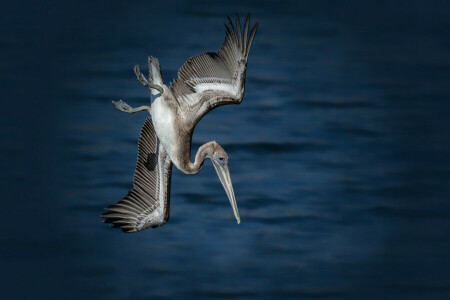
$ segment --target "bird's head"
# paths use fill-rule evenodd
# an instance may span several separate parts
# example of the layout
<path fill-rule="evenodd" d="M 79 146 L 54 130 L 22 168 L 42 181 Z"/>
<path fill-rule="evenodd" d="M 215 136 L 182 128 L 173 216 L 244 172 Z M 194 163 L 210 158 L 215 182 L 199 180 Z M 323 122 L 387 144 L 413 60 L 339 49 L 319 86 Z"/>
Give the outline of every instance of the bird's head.
<path fill-rule="evenodd" d="M 209 156 L 211 160 L 221 182 L 223 186 L 233 209 L 234 214 L 238 224 L 240 223 L 240 218 L 238 209 L 231 180 L 230 176 L 228 156 L 224 149 L 216 142 L 212 142 L 211 152 Z"/>

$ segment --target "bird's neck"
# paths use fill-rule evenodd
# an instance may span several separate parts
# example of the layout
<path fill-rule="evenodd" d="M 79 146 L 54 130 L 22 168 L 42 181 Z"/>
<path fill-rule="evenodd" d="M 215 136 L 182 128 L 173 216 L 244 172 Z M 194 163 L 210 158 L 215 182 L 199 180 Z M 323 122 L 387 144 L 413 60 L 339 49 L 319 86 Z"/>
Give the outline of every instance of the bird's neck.
<path fill-rule="evenodd" d="M 190 162 L 190 159 L 188 163 L 182 171 L 187 174 L 195 174 L 199 172 L 202 169 L 204 161 L 206 158 L 210 158 L 212 157 L 213 149 L 213 143 L 215 142 L 209 142 L 199 147 L 199 148 L 196 154 L 194 163 Z"/>

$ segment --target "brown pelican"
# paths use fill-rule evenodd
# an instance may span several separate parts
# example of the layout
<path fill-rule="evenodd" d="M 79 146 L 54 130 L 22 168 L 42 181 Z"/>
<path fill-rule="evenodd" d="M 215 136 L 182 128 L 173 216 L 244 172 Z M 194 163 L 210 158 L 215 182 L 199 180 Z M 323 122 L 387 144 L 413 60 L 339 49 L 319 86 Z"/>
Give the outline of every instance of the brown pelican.
<path fill-rule="evenodd" d="M 145 121 L 138 142 L 138 159 L 132 189 L 120 202 L 106 208 L 107 212 L 101 215 L 104 223 L 110 223 L 112 227 L 120 228 L 125 232 L 138 232 L 150 227 L 156 228 L 166 223 L 169 217 L 170 187 L 171 181 L 172 163 L 185 174 L 196 174 L 201 170 L 205 159 L 210 159 L 226 192 L 238 224 L 240 219 L 229 171 L 227 154 L 217 142 L 211 141 L 199 147 L 193 163 L 191 161 L 191 141 L 195 126 L 204 115 L 218 106 L 241 103 L 243 97 L 248 56 L 258 25 L 257 21 L 249 33 L 250 15 L 247 16 L 242 34 L 238 14 L 235 27 L 229 17 L 230 27 L 225 24 L 226 30 L 225 40 L 218 53 L 209 52 L 190 58 L 179 70 L 177 79 L 168 87 L 163 83 L 158 59 L 149 56 L 149 82 L 136 65 L 134 70 L 139 81 L 151 90 L 151 106 L 144 106 L 133 108 L 121 100 L 113 103 L 117 109 L 129 113 L 148 111 L 152 116 Z"/>

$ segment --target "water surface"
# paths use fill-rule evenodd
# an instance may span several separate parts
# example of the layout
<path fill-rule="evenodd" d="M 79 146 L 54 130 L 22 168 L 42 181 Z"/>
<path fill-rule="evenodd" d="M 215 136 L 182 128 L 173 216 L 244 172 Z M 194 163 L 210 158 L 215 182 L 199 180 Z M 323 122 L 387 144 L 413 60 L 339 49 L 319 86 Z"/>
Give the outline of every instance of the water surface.
<path fill-rule="evenodd" d="M 2 177 L 4 229 L 1 234 L 2 292 L 12 299 L 163 299 L 170 298 L 213 299 L 448 299 L 450 295 L 450 247 L 449 162 L 450 138 L 448 120 L 449 106 L 449 5 L 416 1 L 401 4 L 316 1 L 298 2 L 178 1 L 168 4 L 135 3 L 129 4 L 92 3 L 8 5 L 2 20 L 7 24 L 0 29 L 2 95 L 4 108 L 1 119 Z M 177 70 L 188 57 L 207 51 L 217 51 L 223 41 L 225 16 L 249 12 L 261 23 L 249 58 L 245 98 L 240 106 L 221 107 L 209 113 L 197 126 L 193 140 L 193 151 L 210 140 L 217 140 L 229 154 L 231 174 L 242 220 L 237 226 L 231 208 L 210 161 L 197 176 L 188 176 L 175 169 L 173 173 L 170 221 L 161 228 L 128 235 L 102 224 L 99 216 L 105 207 L 120 200 L 132 186 L 139 132 L 146 114 L 127 115 L 114 109 L 110 101 L 121 99 L 134 106 L 148 104 L 148 91 L 139 84 L 132 71 L 136 63 L 147 73 L 147 55 L 159 57 L 166 83 L 177 77 Z"/>

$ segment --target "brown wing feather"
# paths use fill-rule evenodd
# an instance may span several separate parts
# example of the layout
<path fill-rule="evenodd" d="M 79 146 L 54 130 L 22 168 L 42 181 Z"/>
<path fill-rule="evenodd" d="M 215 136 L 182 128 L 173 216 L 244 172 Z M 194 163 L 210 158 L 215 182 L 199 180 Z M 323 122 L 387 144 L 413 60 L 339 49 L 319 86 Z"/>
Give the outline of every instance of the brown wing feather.
<path fill-rule="evenodd" d="M 251 47 L 257 28 L 259 22 L 256 22 L 251 31 L 249 37 L 247 37 L 250 20 L 250 15 L 247 16 L 244 27 L 244 36 L 242 36 L 240 26 L 238 14 L 236 17 L 237 31 L 229 18 L 231 30 L 225 23 L 226 31 L 225 41 L 218 53 L 210 52 L 198 55 L 191 58 L 182 66 L 178 73 L 178 78 L 172 82 L 170 88 L 176 98 L 187 114 L 186 119 L 194 120 L 202 117 L 205 113 L 198 111 L 202 108 L 215 107 L 226 104 L 238 104 L 242 100 L 245 82 L 245 74 L 249 51 Z M 236 93 L 223 93 L 223 90 L 218 89 L 214 89 L 214 84 L 224 84 L 236 90 Z M 201 84 L 213 84 L 205 91 L 199 92 L 195 89 Z M 215 101 L 215 105 L 210 105 L 206 103 L 216 96 L 221 98 L 223 101 Z M 194 125 L 199 121 L 196 120 Z"/>
<path fill-rule="evenodd" d="M 141 131 L 138 146 L 138 157 L 136 169 L 134 176 L 134 182 L 132 190 L 119 202 L 106 208 L 107 212 L 101 215 L 104 223 L 110 223 L 112 227 L 120 228 L 125 232 L 138 232 L 149 227 L 158 227 L 167 222 L 169 215 L 170 187 L 172 167 L 172 163 L 166 152 L 159 142 L 155 133 L 151 119 L 149 117 L 145 122 Z M 161 185 L 164 190 L 159 190 Z"/>

